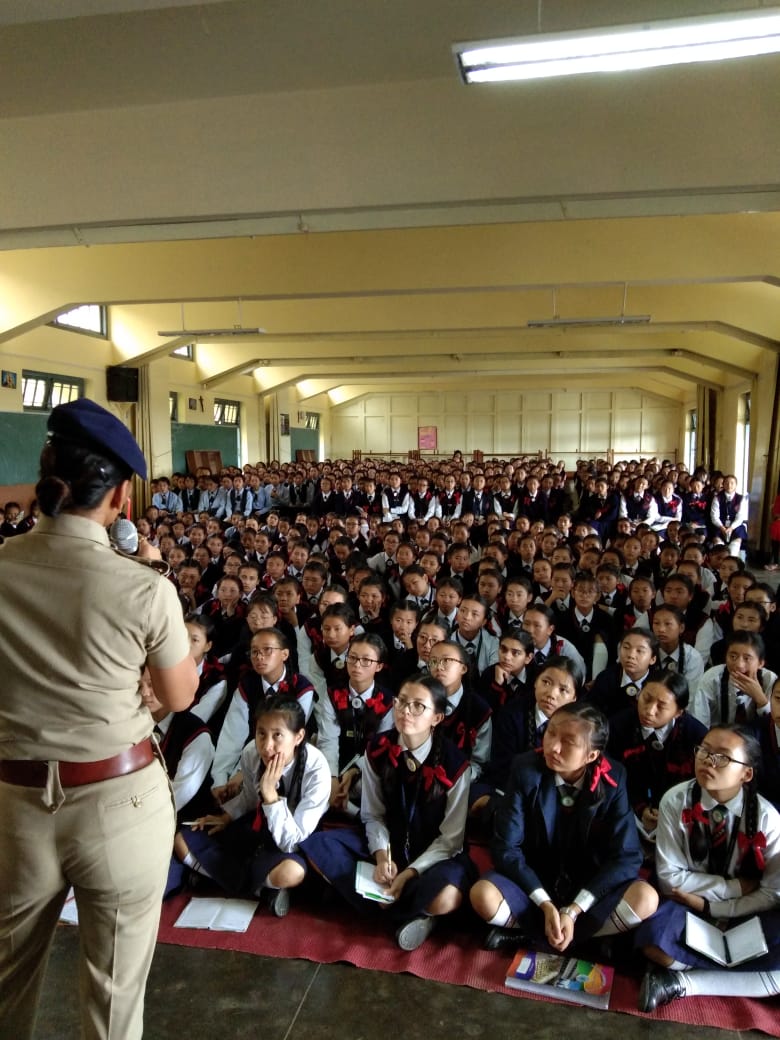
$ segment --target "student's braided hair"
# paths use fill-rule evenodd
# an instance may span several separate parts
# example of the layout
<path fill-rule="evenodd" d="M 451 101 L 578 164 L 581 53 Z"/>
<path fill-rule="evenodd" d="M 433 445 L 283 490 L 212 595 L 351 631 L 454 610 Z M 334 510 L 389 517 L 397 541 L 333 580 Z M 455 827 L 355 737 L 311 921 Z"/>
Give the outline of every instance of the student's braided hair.
<path fill-rule="evenodd" d="M 743 743 L 742 761 L 754 771 L 751 779 L 743 784 L 745 797 L 743 810 L 744 826 L 744 835 L 748 843 L 746 850 L 737 861 L 736 872 L 737 876 L 748 878 L 759 878 L 763 873 L 763 855 L 757 854 L 754 840 L 758 832 L 759 817 L 758 776 L 762 759 L 761 745 L 749 728 L 739 725 L 719 725 L 709 729 L 706 738 L 715 732 L 734 733 Z M 692 859 L 698 864 L 707 864 L 710 848 L 709 838 L 710 834 L 709 821 L 702 813 L 696 811 L 697 805 L 700 810 L 701 788 L 698 782 L 694 781 L 691 790 L 689 811 L 692 817 L 689 833 L 689 847 Z"/>
<path fill-rule="evenodd" d="M 618 786 L 610 775 L 610 762 L 604 755 L 609 735 L 609 722 L 603 713 L 588 702 L 573 702 L 560 706 L 553 715 L 553 719 L 565 715 L 578 720 L 586 731 L 590 750 L 599 752 L 596 759 L 587 765 L 584 773 L 582 794 L 576 803 L 577 807 L 598 804 L 604 799 L 608 787 Z"/>

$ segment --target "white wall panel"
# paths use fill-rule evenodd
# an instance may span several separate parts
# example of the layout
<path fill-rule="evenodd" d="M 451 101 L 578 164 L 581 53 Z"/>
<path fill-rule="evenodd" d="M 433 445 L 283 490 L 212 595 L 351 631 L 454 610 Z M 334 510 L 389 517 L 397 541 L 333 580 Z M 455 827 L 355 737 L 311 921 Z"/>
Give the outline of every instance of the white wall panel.
<path fill-rule="evenodd" d="M 416 416 L 407 416 L 393 414 L 390 419 L 390 449 L 393 453 L 404 452 L 417 449 L 418 439 L 418 424 Z"/>

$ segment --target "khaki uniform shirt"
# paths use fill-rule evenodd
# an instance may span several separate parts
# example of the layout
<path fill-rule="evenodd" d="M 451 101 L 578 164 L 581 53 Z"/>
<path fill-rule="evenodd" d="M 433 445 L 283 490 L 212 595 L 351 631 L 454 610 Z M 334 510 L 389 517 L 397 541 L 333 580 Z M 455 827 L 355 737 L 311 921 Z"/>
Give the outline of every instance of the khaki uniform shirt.
<path fill-rule="evenodd" d="M 0 547 L 0 759 L 91 761 L 111 757 L 148 737 L 154 724 L 138 693 L 139 677 L 146 662 L 161 669 L 178 665 L 189 652 L 189 641 L 174 585 L 151 568 L 116 554 L 110 547 L 106 531 L 98 524 L 82 517 L 64 515 L 55 519 L 43 517 L 32 532 L 8 541 Z"/>

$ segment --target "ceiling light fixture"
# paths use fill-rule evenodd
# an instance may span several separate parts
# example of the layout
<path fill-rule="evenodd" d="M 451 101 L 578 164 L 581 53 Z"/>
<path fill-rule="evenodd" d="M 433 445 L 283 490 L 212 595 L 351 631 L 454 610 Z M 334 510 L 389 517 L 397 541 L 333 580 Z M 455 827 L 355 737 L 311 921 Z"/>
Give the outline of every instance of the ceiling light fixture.
<path fill-rule="evenodd" d="M 178 330 L 158 330 L 158 336 L 169 338 L 189 337 L 193 339 L 250 336 L 254 336 L 266 334 L 267 330 L 263 328 L 244 328 L 243 323 L 242 299 L 237 299 L 238 323 L 230 327 L 220 328 L 185 329 L 184 303 L 180 303 L 182 328 Z"/>
<path fill-rule="evenodd" d="M 455 44 L 453 48 L 463 81 L 468 84 L 527 80 L 596 72 L 611 72 L 769 54 L 780 51 L 780 8 L 774 7 L 742 12 L 592 29 L 579 32 L 541 33 L 527 37 Z"/>
<path fill-rule="evenodd" d="M 200 338 L 217 337 L 253 336 L 266 334 L 267 330 L 262 328 L 242 328 L 233 327 L 229 328 L 191 329 L 169 330 L 158 330 L 158 336 L 170 338 L 181 337 L 190 337 L 194 339 Z"/>
<path fill-rule="evenodd" d="M 625 326 L 645 324 L 649 323 L 651 319 L 650 315 L 623 315 L 625 316 L 603 317 L 556 318 L 533 320 L 527 321 L 527 328 L 585 327 L 592 326 L 600 327 L 607 326 Z"/>

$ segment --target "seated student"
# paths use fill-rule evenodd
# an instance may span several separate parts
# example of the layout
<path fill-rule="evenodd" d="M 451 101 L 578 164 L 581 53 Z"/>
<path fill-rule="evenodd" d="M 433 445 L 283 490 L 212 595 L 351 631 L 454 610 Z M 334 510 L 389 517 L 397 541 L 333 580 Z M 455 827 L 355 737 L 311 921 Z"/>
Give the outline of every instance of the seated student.
<path fill-rule="evenodd" d="M 695 560 L 687 559 L 680 559 L 675 572 L 678 576 L 685 576 L 691 580 L 693 588 L 693 596 L 688 613 L 695 617 L 700 617 L 703 624 L 709 617 L 712 611 L 712 604 L 709 592 L 703 586 L 703 569 Z"/>
<path fill-rule="evenodd" d="M 490 560 L 480 561 L 477 582 L 477 594 L 484 600 L 487 610 L 485 625 L 486 630 L 493 636 L 498 637 L 501 631 L 499 619 L 500 604 L 503 582 L 500 572 L 492 565 Z"/>
<path fill-rule="evenodd" d="M 716 545 L 711 547 L 709 554 L 710 566 L 715 575 L 715 579 L 712 593 L 713 609 L 715 610 L 728 599 L 728 582 L 732 575 L 737 573 L 741 574 L 745 572 L 745 564 L 740 558 L 729 556 L 726 547 L 722 545 Z"/>
<path fill-rule="evenodd" d="M 328 687 L 340 685 L 346 668 L 346 660 L 349 644 L 356 631 L 356 618 L 350 606 L 339 597 L 343 590 L 329 589 L 323 596 L 327 604 L 322 611 L 320 619 L 320 640 L 313 645 L 309 660 L 309 674 L 317 693 L 317 705 L 321 704 L 327 696 Z M 330 602 L 335 592 L 337 602 Z"/>
<path fill-rule="evenodd" d="M 411 541 L 404 539 L 399 545 L 395 555 L 395 564 L 385 572 L 384 579 L 388 588 L 390 598 L 397 599 L 401 597 L 404 588 L 403 577 L 407 570 L 415 564 L 416 558 L 416 549 Z"/>
<path fill-rule="evenodd" d="M 428 664 L 433 647 L 440 642 L 446 641 L 449 633 L 446 626 L 436 621 L 428 621 L 423 617 L 415 633 L 414 642 L 417 659 L 417 666 L 411 674 L 418 672 L 425 673 L 429 672 Z M 405 675 L 404 679 L 409 677 Z"/>
<path fill-rule="evenodd" d="M 656 870 L 660 891 L 664 897 L 658 912 L 638 929 L 636 942 L 653 964 L 644 977 L 639 996 L 639 1010 L 649 1012 L 680 997 L 704 995 L 762 997 L 780 994 L 780 932 L 776 926 L 780 901 L 780 814 L 756 792 L 756 776 L 761 753 L 755 738 L 746 728 L 717 725 L 709 730 L 696 750 L 695 778 L 673 787 L 661 800 L 656 841 Z M 685 944 L 686 915 L 691 912 L 728 926 L 758 915 L 769 951 L 733 969 L 724 968 Z"/>
<path fill-rule="evenodd" d="M 489 949 L 502 949 L 545 940 L 559 954 L 596 936 L 612 935 L 632 929 L 656 910 L 657 894 L 646 882 L 637 879 L 643 856 L 627 795 L 624 770 L 604 755 L 608 732 L 607 720 L 589 704 L 567 703 L 552 714 L 544 733 L 541 754 L 533 750 L 514 758 L 507 789 L 497 808 L 492 852 L 495 869 L 483 876 L 470 892 L 472 907 L 491 927 L 485 945 Z"/>
<path fill-rule="evenodd" d="M 547 659 L 536 675 L 531 693 L 525 688 L 523 695 L 514 697 L 494 713 L 489 775 L 498 792 L 504 792 L 507 788 L 512 761 L 517 754 L 542 747 L 543 736 L 551 716 L 561 705 L 577 700 L 582 688 L 584 675 L 575 662 L 568 658 L 554 656 Z"/>
<path fill-rule="evenodd" d="M 777 609 L 777 601 L 778 595 L 767 582 L 756 582 L 745 594 L 745 602 L 760 605 L 767 615 L 767 622 L 763 632 L 766 648 L 766 659 L 767 667 L 780 674 L 780 613 Z"/>
<path fill-rule="evenodd" d="M 177 712 L 167 711 L 155 696 L 148 669 L 144 669 L 139 686 L 141 701 L 151 714 L 155 724 L 154 732 L 171 782 L 171 789 L 178 819 L 192 818 L 199 813 L 207 811 L 211 805 L 209 777 L 214 754 L 214 747 L 208 727 L 189 709 Z"/>
<path fill-rule="evenodd" d="M 705 660 L 709 660 L 713 643 L 720 641 L 730 634 L 732 630 L 733 616 L 736 609 L 745 599 L 748 591 L 755 585 L 755 579 L 753 575 L 743 570 L 731 572 L 725 582 L 726 598 L 716 606 L 707 622 L 702 626 L 697 634 L 696 645 Z"/>
<path fill-rule="evenodd" d="M 296 631 L 287 621 L 280 618 L 277 598 L 273 592 L 257 592 L 248 606 L 244 624 L 240 632 L 238 641 L 227 664 L 226 671 L 229 688 L 234 690 L 244 673 L 251 670 L 250 645 L 254 634 L 264 628 L 278 627 L 285 637 L 289 650 L 287 665 L 288 669 L 295 673 L 300 671 L 297 649 Z"/>
<path fill-rule="evenodd" d="M 780 811 L 780 678 L 773 685 L 770 697 L 770 714 L 761 716 L 758 721 L 757 734 L 761 748 L 761 767 L 758 773 L 758 792 Z"/>
<path fill-rule="evenodd" d="M 685 624 L 683 636 L 684 641 L 694 647 L 698 631 L 707 620 L 706 616 L 695 609 L 693 605 L 694 589 L 694 582 L 686 575 L 675 572 L 665 579 L 660 591 L 663 603 L 675 607 L 683 613 Z"/>
<path fill-rule="evenodd" d="M 683 612 L 675 606 L 665 604 L 656 608 L 653 618 L 652 630 L 659 643 L 659 659 L 658 666 L 663 670 L 672 670 L 683 674 L 691 686 L 700 679 L 704 671 L 704 664 L 696 648 L 684 641 L 685 629 L 685 618 Z"/>
<path fill-rule="evenodd" d="M 237 793 L 238 782 L 234 776 L 243 748 L 252 736 L 252 722 L 258 705 L 278 693 L 301 702 L 306 723 L 310 719 L 314 705 L 315 691 L 309 679 L 288 669 L 289 647 L 286 638 L 279 628 L 259 629 L 253 636 L 250 645 L 251 670 L 243 675 L 230 701 L 218 739 L 212 771 L 212 794 L 219 804 Z"/>
<path fill-rule="evenodd" d="M 571 565 L 564 563 L 551 565 L 550 594 L 542 599 L 546 606 L 551 607 L 557 616 L 563 617 L 569 610 L 571 603 L 571 592 L 573 585 L 573 571 Z"/>
<path fill-rule="evenodd" d="M 201 567 L 193 558 L 183 561 L 176 574 L 176 582 L 179 600 L 185 615 L 195 611 L 211 598 L 209 591 L 201 584 Z"/>
<path fill-rule="evenodd" d="M 431 585 L 435 590 L 438 586 L 440 573 L 442 564 L 438 555 L 433 549 L 429 548 L 422 552 L 419 557 L 419 564 L 423 569 Z"/>
<path fill-rule="evenodd" d="M 352 637 L 346 659 L 346 674 L 341 685 L 329 687 L 327 700 L 317 706 L 318 746 L 328 761 L 332 777 L 330 807 L 345 812 L 350 812 L 353 804 L 355 815 L 360 801 L 360 780 L 364 766 L 363 758 L 368 740 L 392 726 L 392 714 L 393 691 L 378 678 L 384 667 L 386 648 L 381 639 L 372 633 Z"/>
<path fill-rule="evenodd" d="M 464 592 L 474 591 L 476 583 L 470 569 L 470 551 L 466 546 L 455 543 L 449 546 L 446 552 L 446 564 L 443 569 L 448 577 L 456 578 L 463 586 Z"/>
<path fill-rule="evenodd" d="M 533 641 L 528 633 L 521 631 L 509 631 L 501 636 L 499 641 L 498 662 L 484 670 L 480 675 L 477 690 L 495 712 L 519 698 L 525 698 L 528 694 L 528 686 L 526 680 L 526 669 L 533 659 Z"/>
<path fill-rule="evenodd" d="M 731 627 L 732 633 L 747 631 L 762 635 L 766 643 L 765 631 L 767 616 L 762 606 L 757 603 L 747 601 L 740 604 L 735 610 L 732 618 Z M 710 655 L 710 664 L 713 666 L 725 663 L 726 638 L 723 638 L 712 644 Z"/>
<path fill-rule="evenodd" d="M 221 660 L 229 657 L 238 641 L 246 614 L 246 605 L 241 602 L 241 585 L 238 578 L 225 574 L 217 583 L 215 597 L 200 608 L 200 612 L 211 619 L 214 625 L 213 648 L 215 655 Z"/>
<path fill-rule="evenodd" d="M 639 576 L 631 581 L 628 591 L 629 601 L 628 607 L 622 619 L 622 632 L 628 631 L 633 627 L 651 628 L 655 607 L 655 598 L 656 592 L 653 582 L 649 577 Z"/>
<path fill-rule="evenodd" d="M 629 585 L 634 578 L 641 575 L 652 576 L 652 570 L 648 561 L 642 559 L 642 544 L 640 536 L 632 535 L 624 540 L 621 550 L 624 560 L 622 579 L 624 584 Z"/>
<path fill-rule="evenodd" d="M 498 660 L 498 639 L 485 628 L 488 608 L 486 603 L 478 594 L 464 596 L 458 608 L 455 626 L 450 636 L 450 641 L 463 649 L 476 673 L 480 673 Z"/>
<path fill-rule="evenodd" d="M 411 564 L 405 569 L 401 578 L 402 594 L 400 598 L 414 603 L 419 610 L 424 611 L 430 609 L 434 601 L 435 591 L 431 585 L 426 572 L 420 564 Z"/>
<path fill-rule="evenodd" d="M 552 591 L 552 568 L 550 562 L 544 559 L 536 559 L 533 564 L 532 571 L 532 583 L 535 602 L 540 602 L 545 604 Z"/>
<path fill-rule="evenodd" d="M 261 579 L 260 586 L 267 591 L 273 589 L 278 582 L 287 575 L 287 564 L 285 555 L 281 551 L 273 550 L 267 555 L 265 563 L 265 571 Z"/>
<path fill-rule="evenodd" d="M 230 894 L 259 897 L 264 890 L 268 895 L 270 911 L 279 918 L 287 914 L 290 903 L 289 890 L 301 884 L 306 874 L 306 863 L 299 851 L 300 844 L 314 831 L 327 808 L 331 777 L 323 754 L 306 742 L 305 718 L 301 703 L 281 694 L 259 704 L 254 719 L 254 738 L 244 749 L 241 756 L 242 783 L 239 792 L 223 804 L 221 812 L 200 817 L 189 827 L 183 827 L 177 836 L 176 851 L 183 863 L 195 872 L 209 876 Z"/>
<path fill-rule="evenodd" d="M 585 664 L 579 652 L 570 641 L 556 634 L 556 617 L 551 609 L 542 604 L 534 603 L 527 608 L 523 622 L 523 629 L 532 637 L 534 645 L 534 660 L 528 667 L 529 677 L 532 679 L 538 669 L 550 655 L 557 656 L 561 655 L 574 659 L 584 675 L 586 669 Z"/>
<path fill-rule="evenodd" d="M 631 704 L 630 698 L 636 698 L 643 687 L 650 679 L 657 663 L 659 648 L 658 641 L 650 630 L 643 628 L 633 628 L 624 633 L 618 648 L 618 662 L 604 670 L 595 680 L 587 696 L 588 700 L 610 719 Z"/>
<path fill-rule="evenodd" d="M 599 593 L 597 579 L 587 572 L 578 572 L 575 576 L 571 592 L 571 602 L 565 614 L 559 618 L 556 628 L 559 635 L 567 639 L 578 650 L 586 665 L 586 682 L 590 682 L 602 672 L 614 655 L 615 644 L 614 627 L 608 614 L 596 608 Z"/>
<path fill-rule="evenodd" d="M 712 496 L 710 511 L 710 525 L 712 536 L 721 538 L 728 547 L 730 555 L 739 557 L 742 544 L 747 538 L 748 495 L 737 493 L 737 478 L 733 475 L 727 475 L 723 481 L 723 489 Z"/>
<path fill-rule="evenodd" d="M 463 598 L 463 587 L 461 582 L 458 578 L 446 577 L 438 581 L 435 594 L 434 606 L 423 615 L 425 621 L 432 620 L 447 627 L 448 635 L 455 629 L 458 608 Z"/>
<path fill-rule="evenodd" d="M 500 608 L 497 619 L 502 633 L 521 631 L 525 612 L 533 597 L 532 585 L 530 579 L 523 575 L 516 574 L 508 577 L 503 594 L 503 604 Z"/>
<path fill-rule="evenodd" d="M 775 673 L 764 668 L 765 654 L 763 638 L 755 632 L 733 632 L 726 639 L 725 664 L 716 666 L 707 670 L 692 691 L 690 711 L 706 726 L 736 723 L 755 724 L 759 716 L 769 713 L 769 694 L 777 677 Z"/>
<path fill-rule="evenodd" d="M 611 757 L 622 763 L 626 771 L 629 800 L 635 815 L 640 834 L 646 842 L 655 842 L 659 800 L 671 786 L 693 775 L 694 749 L 704 737 L 707 729 L 685 710 L 689 701 L 689 687 L 684 675 L 673 671 L 662 671 L 644 685 L 634 703 L 616 714 L 610 721 L 608 748 Z"/>
<path fill-rule="evenodd" d="M 598 606 L 611 617 L 619 619 L 622 628 L 622 620 L 627 608 L 628 598 L 627 586 L 621 583 L 621 572 L 619 566 L 615 564 L 604 562 L 602 556 L 602 561 L 597 568 L 596 577 L 600 592 Z"/>
<path fill-rule="evenodd" d="M 396 940 L 401 949 L 408 951 L 418 948 L 430 934 L 436 917 L 458 909 L 475 871 L 463 846 L 468 807 L 469 773 L 467 760 L 451 742 L 442 738 L 440 728 L 447 699 L 441 684 L 431 676 L 414 677 L 403 684 L 393 704 L 394 729 L 375 738 L 369 745 L 363 779 L 361 814 L 365 834 L 344 828 L 317 833 L 307 841 L 304 851 L 311 865 L 356 910 L 392 920 L 397 925 Z M 355 893 L 356 863 L 374 860 L 373 880 L 387 887 L 395 902 L 383 908 Z"/>
<path fill-rule="evenodd" d="M 210 723 L 213 717 L 218 716 L 221 725 L 221 714 L 219 710 L 224 702 L 227 694 L 227 684 L 225 668 L 213 653 L 213 639 L 214 625 L 210 618 L 194 612 L 185 616 L 185 625 L 189 635 L 191 655 L 195 662 L 199 677 L 199 684 L 192 704 L 189 710 L 204 723 Z"/>
<path fill-rule="evenodd" d="M 459 644 L 447 641 L 436 645 L 432 648 L 428 661 L 428 670 L 444 687 L 447 698 L 442 731 L 469 760 L 471 784 L 470 802 L 474 808 L 480 808 L 480 800 L 492 793 L 490 785 L 480 781 L 489 759 L 492 738 L 491 709 L 488 703 L 472 688 L 469 655 Z"/>
<path fill-rule="evenodd" d="M 510 535 L 510 552 L 507 562 L 508 575 L 515 575 L 524 576 L 531 580 L 533 579 L 533 565 L 537 552 L 535 540 L 529 535 L 522 536 L 514 532 Z M 513 537 L 515 548 L 511 548 Z"/>
<path fill-rule="evenodd" d="M 359 611 L 359 621 L 364 630 L 378 635 L 388 646 L 392 639 L 392 634 L 387 613 L 387 606 L 389 597 L 387 584 L 381 577 L 375 574 L 371 574 L 360 580 L 357 592 Z"/>
<path fill-rule="evenodd" d="M 255 562 L 245 562 L 240 565 L 238 576 L 242 589 L 242 602 L 248 604 L 251 600 L 259 585 L 262 573 L 260 565 Z"/>
<path fill-rule="evenodd" d="M 329 573 L 326 564 L 310 558 L 304 566 L 300 584 L 307 602 L 313 609 L 317 606 L 320 596 L 327 585 Z"/>
<path fill-rule="evenodd" d="M 390 626 L 392 633 L 392 642 L 387 648 L 387 681 L 393 690 L 398 689 L 401 681 L 417 670 L 417 652 L 414 641 L 421 615 L 413 600 L 400 600 L 391 605 L 389 613 Z"/>

